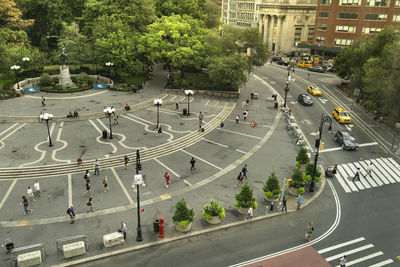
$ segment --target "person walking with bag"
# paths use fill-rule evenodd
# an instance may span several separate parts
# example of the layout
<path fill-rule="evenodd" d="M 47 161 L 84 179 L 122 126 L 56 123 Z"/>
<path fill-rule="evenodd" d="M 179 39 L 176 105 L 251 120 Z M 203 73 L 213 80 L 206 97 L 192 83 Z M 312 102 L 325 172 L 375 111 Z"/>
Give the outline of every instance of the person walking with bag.
<path fill-rule="evenodd" d="M 170 176 L 167 171 L 164 175 L 166 182 L 166 187 L 167 189 L 170 183 Z"/>
<path fill-rule="evenodd" d="M 305 237 L 307 241 L 310 241 L 311 239 L 312 234 L 314 230 L 314 225 L 312 221 L 310 221 L 308 225 L 306 230 L 306 234 Z"/>
<path fill-rule="evenodd" d="M 242 185 L 243 179 L 244 177 L 242 172 L 241 171 L 237 177 L 237 181 L 238 179 L 237 185 L 236 183 L 234 187 L 236 188 L 238 184 L 241 184 L 242 187 L 243 183 Z"/>
<path fill-rule="evenodd" d="M 102 182 L 102 183 L 104 186 L 104 192 L 107 192 L 109 190 L 108 185 L 108 177 L 106 176 L 104 176 L 104 178 Z"/>
<path fill-rule="evenodd" d="M 92 212 L 93 213 L 94 212 L 93 209 L 93 199 L 94 198 L 90 197 L 87 203 L 88 208 L 89 206 L 89 211 L 88 209 L 87 213 Z"/>
<path fill-rule="evenodd" d="M 191 166 L 191 170 L 194 170 L 195 168 L 195 163 L 196 161 L 194 157 L 192 157 L 190 161 Z"/>

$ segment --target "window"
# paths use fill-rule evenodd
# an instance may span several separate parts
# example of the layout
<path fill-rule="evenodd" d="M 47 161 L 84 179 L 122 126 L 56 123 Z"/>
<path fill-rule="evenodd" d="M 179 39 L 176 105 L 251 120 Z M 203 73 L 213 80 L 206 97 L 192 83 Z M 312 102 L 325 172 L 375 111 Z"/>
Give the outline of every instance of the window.
<path fill-rule="evenodd" d="M 320 5 L 331 5 L 331 0 L 320 0 Z"/>
<path fill-rule="evenodd" d="M 358 13 L 338 13 L 338 18 L 341 19 L 358 19 Z"/>
<path fill-rule="evenodd" d="M 314 27 L 310 27 L 309 26 L 308 31 L 307 41 L 310 41 L 310 43 L 313 39 L 314 31 Z"/>
<path fill-rule="evenodd" d="M 325 24 L 318 24 L 317 28 L 318 26 L 318 30 L 322 31 L 326 31 L 327 29 L 327 25 Z"/>
<path fill-rule="evenodd" d="M 364 17 L 365 20 L 386 20 L 387 18 L 387 14 L 365 14 Z"/>
<path fill-rule="evenodd" d="M 334 41 L 334 45 L 341 46 L 347 46 L 352 44 L 353 40 L 347 39 L 335 39 Z"/>
<path fill-rule="evenodd" d="M 356 27 L 354 26 L 336 26 L 336 32 L 345 32 L 354 33 L 356 31 Z"/>
<path fill-rule="evenodd" d="M 400 15 L 393 15 L 393 21 L 400 21 Z"/>
<path fill-rule="evenodd" d="M 400 0 L 396 0 L 394 6 L 396 7 L 400 7 Z"/>
<path fill-rule="evenodd" d="M 340 0 L 339 5 L 356 6 L 360 6 L 361 4 L 361 0 Z"/>
<path fill-rule="evenodd" d="M 316 42 L 319 43 L 324 43 L 325 41 L 325 37 L 317 36 L 316 38 Z"/>
<path fill-rule="evenodd" d="M 295 43 L 301 40 L 302 28 L 300 27 L 296 27 L 295 30 L 294 39 L 294 43 Z"/>
<path fill-rule="evenodd" d="M 389 4 L 389 0 L 367 0 L 366 2 L 366 6 L 388 6 Z"/>
<path fill-rule="evenodd" d="M 362 33 L 368 34 L 371 33 L 371 34 L 380 32 L 384 29 L 380 28 L 375 28 L 367 27 L 363 27 L 362 29 Z"/>
<path fill-rule="evenodd" d="M 329 12 L 319 12 L 319 15 L 317 15 L 321 18 L 328 18 L 329 16 Z"/>

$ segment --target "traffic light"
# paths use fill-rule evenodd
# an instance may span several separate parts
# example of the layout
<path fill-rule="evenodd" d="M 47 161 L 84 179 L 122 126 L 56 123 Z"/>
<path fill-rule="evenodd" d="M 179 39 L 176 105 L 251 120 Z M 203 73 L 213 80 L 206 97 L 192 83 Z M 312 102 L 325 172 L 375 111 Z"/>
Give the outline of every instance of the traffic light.
<path fill-rule="evenodd" d="M 316 148 L 320 146 L 320 139 L 316 139 L 315 144 L 315 146 Z"/>
<path fill-rule="evenodd" d="M 324 148 L 324 142 L 321 141 L 319 146 L 319 150 L 323 150 Z"/>

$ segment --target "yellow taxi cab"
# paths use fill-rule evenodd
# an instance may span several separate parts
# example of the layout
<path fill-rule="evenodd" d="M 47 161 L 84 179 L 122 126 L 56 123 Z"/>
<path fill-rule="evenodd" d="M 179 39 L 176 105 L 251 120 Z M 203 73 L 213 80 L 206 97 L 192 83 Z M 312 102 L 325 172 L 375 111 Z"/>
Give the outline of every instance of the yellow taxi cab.
<path fill-rule="evenodd" d="M 333 109 L 332 116 L 340 123 L 351 123 L 351 118 L 348 112 L 342 108 L 338 107 L 337 107 Z"/>
<path fill-rule="evenodd" d="M 307 89 L 309 93 L 313 95 L 314 96 L 322 96 L 322 92 L 319 87 L 318 87 L 314 84 L 310 85 L 309 85 Z"/>

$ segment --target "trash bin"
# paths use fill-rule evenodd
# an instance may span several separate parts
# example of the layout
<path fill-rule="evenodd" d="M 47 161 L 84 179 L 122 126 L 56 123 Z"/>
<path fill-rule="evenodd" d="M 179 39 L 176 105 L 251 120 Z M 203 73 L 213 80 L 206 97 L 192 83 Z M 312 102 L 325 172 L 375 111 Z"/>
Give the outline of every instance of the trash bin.
<path fill-rule="evenodd" d="M 186 116 L 187 114 L 187 109 L 185 107 L 183 110 L 183 116 Z"/>
<path fill-rule="evenodd" d="M 159 228 L 159 219 L 155 219 L 153 223 L 154 231 L 156 233 L 158 233 L 160 229 Z"/>
<path fill-rule="evenodd" d="M 278 109 L 278 102 L 275 102 L 274 104 L 274 108 L 277 109 Z"/>
<path fill-rule="evenodd" d="M 108 134 L 106 130 L 104 130 L 103 129 L 102 134 L 103 139 L 107 139 L 107 136 Z"/>

